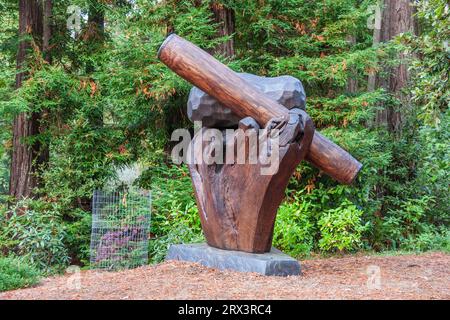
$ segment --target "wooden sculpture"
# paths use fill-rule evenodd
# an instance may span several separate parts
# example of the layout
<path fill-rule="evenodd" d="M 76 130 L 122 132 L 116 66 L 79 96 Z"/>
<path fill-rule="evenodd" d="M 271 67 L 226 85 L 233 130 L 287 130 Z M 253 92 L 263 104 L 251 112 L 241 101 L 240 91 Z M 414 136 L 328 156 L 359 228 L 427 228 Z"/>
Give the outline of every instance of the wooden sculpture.
<path fill-rule="evenodd" d="M 354 180 L 362 165 L 348 153 L 316 131 L 311 120 L 304 110 L 304 95 L 300 89 L 280 90 L 281 94 L 275 98 L 264 87 L 264 80 L 270 88 L 270 81 L 279 84 L 279 80 L 275 79 L 261 80 L 252 75 L 236 73 L 207 53 L 193 44 L 175 34 L 170 34 L 159 49 L 158 56 L 160 60 L 175 72 L 198 88 L 191 91 L 190 106 L 191 117 L 194 111 L 206 121 L 206 127 L 221 124 L 226 127 L 233 124 L 228 122 L 232 117 L 223 117 L 228 107 L 239 121 L 238 126 L 244 130 L 263 128 L 269 132 L 275 128 L 280 129 L 279 169 L 276 173 L 269 175 L 261 175 L 261 164 L 209 164 L 202 162 L 189 164 L 190 171 L 205 237 L 209 245 L 217 248 L 257 253 L 262 253 L 270 251 L 274 226 L 277 210 L 284 196 L 284 191 L 296 166 L 304 159 L 341 183 L 349 184 Z M 201 105 L 215 106 L 218 116 L 202 115 Z M 282 97 L 285 92 L 299 94 L 296 105 L 292 105 L 288 97 Z M 197 141 L 201 135 L 196 135 L 192 143 L 202 143 L 207 151 L 209 142 Z M 194 158 L 202 156 L 194 153 Z"/>

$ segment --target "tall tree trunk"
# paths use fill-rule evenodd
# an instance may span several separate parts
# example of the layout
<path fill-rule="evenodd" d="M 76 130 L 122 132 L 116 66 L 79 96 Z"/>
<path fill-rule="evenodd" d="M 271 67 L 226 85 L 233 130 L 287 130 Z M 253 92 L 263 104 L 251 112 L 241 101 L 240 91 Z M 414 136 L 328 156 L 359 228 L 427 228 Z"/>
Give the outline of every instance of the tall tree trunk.
<path fill-rule="evenodd" d="M 391 132 L 400 133 L 401 131 L 403 119 L 402 113 L 402 109 L 409 108 L 410 102 L 409 95 L 404 93 L 403 90 L 407 85 L 409 78 L 407 67 L 404 63 L 400 63 L 399 65 L 388 70 L 389 76 L 385 78 L 377 77 L 377 86 L 384 88 L 401 102 L 401 109 L 392 106 L 378 112 L 377 117 L 377 124 L 386 125 Z M 380 38 L 380 42 L 385 42 L 389 41 L 399 34 L 407 32 L 411 32 L 415 33 L 417 25 L 414 20 L 414 8 L 411 0 L 385 0 L 381 23 Z M 406 58 L 405 53 L 399 53 L 399 58 L 402 59 Z"/>
<path fill-rule="evenodd" d="M 52 63 L 51 42 L 53 27 L 53 21 L 52 17 L 53 5 L 52 0 L 44 0 L 43 9 L 43 41 L 42 47 L 43 57 L 46 62 L 50 64 Z M 39 156 L 37 160 L 39 164 L 44 169 L 48 164 L 50 156 L 49 147 L 48 143 L 47 143 L 43 145 L 42 144 Z M 49 109 L 45 109 L 41 112 L 40 121 L 40 133 L 42 133 L 48 129 Z"/>
<path fill-rule="evenodd" d="M 352 94 L 356 93 L 358 90 L 358 81 L 356 73 L 356 72 L 353 67 L 350 71 L 349 77 L 347 79 L 346 93 Z M 356 36 L 352 35 L 348 35 L 347 38 L 348 43 L 352 46 L 356 45 Z"/>
<path fill-rule="evenodd" d="M 39 161 L 35 161 L 39 158 L 41 146 L 37 141 L 30 145 L 25 140 L 38 134 L 39 133 L 40 113 L 35 113 L 29 114 L 25 113 L 21 113 L 14 119 L 13 126 L 13 146 L 10 177 L 9 194 L 17 199 L 32 196 L 33 190 L 37 185 L 37 174 L 39 165 Z M 38 46 L 41 46 L 43 31 L 42 1 L 36 0 L 19 0 L 19 36 L 23 37 L 27 35 L 31 35 Z M 28 52 L 31 48 L 31 40 L 22 38 L 19 43 L 17 59 L 16 89 L 20 88 L 28 75 L 26 68 Z"/>
<path fill-rule="evenodd" d="M 44 0 L 43 19 L 43 49 L 44 57 L 45 61 L 46 61 L 51 64 L 52 63 L 51 48 L 50 43 L 52 35 L 52 13 L 53 7 L 52 0 Z"/>
<path fill-rule="evenodd" d="M 90 34 L 92 39 L 99 39 L 99 37 L 102 41 L 104 37 L 104 28 L 105 24 L 104 13 L 104 8 L 103 8 L 101 3 L 98 1 L 93 0 L 90 5 L 89 7 L 88 22 L 89 28 L 94 32 Z"/>
<path fill-rule="evenodd" d="M 103 49 L 105 38 L 105 13 L 103 5 L 100 0 L 91 0 L 89 7 L 88 20 L 88 28 L 87 33 L 85 38 L 87 46 L 89 47 L 90 53 L 94 55 Z M 89 119 L 92 125 L 98 127 L 103 127 L 103 110 L 96 110 L 91 113 Z M 86 66 L 86 73 L 91 79 L 92 83 L 94 83 L 94 79 L 92 79 L 92 74 L 96 71 L 95 66 L 89 61 Z"/>
<path fill-rule="evenodd" d="M 368 82 L 367 91 L 371 92 L 375 91 L 376 87 L 377 75 L 375 71 L 371 71 L 369 74 L 368 78 Z M 381 36 L 381 30 L 376 25 L 374 28 L 373 35 L 373 39 L 372 43 L 373 47 L 377 47 L 380 42 Z"/>
<path fill-rule="evenodd" d="M 214 16 L 214 21 L 219 24 L 217 35 L 219 37 L 227 36 L 231 36 L 235 31 L 235 14 L 233 9 L 225 7 L 223 4 L 213 1 L 210 5 L 211 10 Z M 234 56 L 235 52 L 234 47 L 234 42 L 233 37 L 225 42 L 220 44 L 215 48 L 214 52 L 219 53 L 227 57 Z"/>

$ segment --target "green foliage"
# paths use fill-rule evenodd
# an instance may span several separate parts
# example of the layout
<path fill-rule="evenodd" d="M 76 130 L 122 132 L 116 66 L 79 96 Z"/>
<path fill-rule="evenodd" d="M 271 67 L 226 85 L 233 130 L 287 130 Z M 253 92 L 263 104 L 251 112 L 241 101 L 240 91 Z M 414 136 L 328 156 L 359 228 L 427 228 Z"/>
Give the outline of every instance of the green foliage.
<path fill-rule="evenodd" d="M 61 217 L 54 208 L 45 208 L 43 203 L 35 201 L 20 201 L 12 208 L 2 215 L 0 222 L 1 229 L 1 236 L 3 239 L 0 243 L 6 246 L 3 250 L 17 254 L 27 259 L 40 270 L 45 273 L 50 273 L 63 270 L 69 264 L 69 258 L 67 250 L 64 244 L 64 240 L 66 232 L 60 221 Z"/>
<path fill-rule="evenodd" d="M 30 264 L 29 261 L 25 261 L 24 259 L 14 257 L 0 257 L 0 292 L 33 286 L 39 282 L 40 275 L 39 271 Z"/>
<path fill-rule="evenodd" d="M 353 154 L 364 166 L 354 186 L 341 186 L 308 164 L 299 166 L 291 180 L 275 226 L 274 245 L 292 255 L 303 255 L 313 251 L 353 251 L 359 248 L 379 250 L 398 248 L 409 250 L 426 250 L 448 247 L 449 199 L 449 88 L 448 84 L 449 54 L 444 42 L 449 40 L 449 21 L 443 0 L 420 1 L 416 4 L 421 32 L 419 36 L 405 34 L 388 44 L 372 47 L 372 30 L 367 28 L 368 7 L 376 1 L 332 0 L 319 1 L 293 0 L 238 1 L 220 1 L 235 10 L 236 31 L 233 36 L 236 55 L 225 60 L 233 69 L 268 76 L 287 74 L 297 77 L 302 81 L 308 97 L 307 108 L 318 130 Z M 170 243 L 199 241 L 203 238 L 191 184 L 186 167 L 172 165 L 167 158 L 170 134 L 175 128 L 190 127 L 185 108 L 190 85 L 158 61 L 156 52 L 167 30 L 172 30 L 208 51 L 227 37 L 217 37 L 208 2 L 190 0 L 134 1 L 54 0 L 53 64 L 44 63 L 41 52 L 34 52 L 27 66 L 30 76 L 20 90 L 14 90 L 15 60 L 17 49 L 17 3 L 2 2 L 0 68 L 0 193 L 5 194 L 8 187 L 9 157 L 12 145 L 11 122 L 20 111 L 45 113 L 40 134 L 25 142 L 39 141 L 50 148 L 50 164 L 40 170 L 39 200 L 28 204 L 25 215 L 17 214 L 23 203 L 5 211 L 0 224 L 9 231 L 0 233 L 0 250 L 17 252 L 33 259 L 44 271 L 59 270 L 69 262 L 88 264 L 91 221 L 90 204 L 93 189 L 102 188 L 115 177 L 116 168 L 139 161 L 148 167 L 136 184 L 152 191 L 153 207 L 151 228 L 150 255 L 153 262 L 161 261 Z M 367 76 L 374 72 L 383 73 L 383 67 L 398 65 L 397 53 L 400 49 L 414 54 L 408 61 L 411 77 L 412 108 L 405 114 L 405 130 L 400 138 L 372 125 L 377 110 L 382 104 L 401 107 L 392 95 L 382 90 L 367 92 Z M 95 34 L 83 18 L 77 35 L 66 29 L 67 5 L 79 5 L 85 17 L 93 7 L 105 14 L 107 23 L 103 34 Z M 347 88 L 349 78 L 356 81 L 356 91 Z M 43 237 L 50 240 L 41 245 Z M 12 219 L 5 218 L 12 212 Z"/>
<path fill-rule="evenodd" d="M 299 256 L 309 254 L 314 248 L 314 237 L 317 232 L 314 217 L 311 216 L 313 212 L 312 207 L 315 205 L 310 202 L 302 201 L 297 198 L 294 202 L 284 203 L 279 209 L 274 232 L 273 245 L 284 252 L 286 252 L 293 256 Z"/>
<path fill-rule="evenodd" d="M 437 227 L 433 224 L 429 224 L 430 216 L 429 208 L 433 208 L 433 204 L 436 200 L 432 197 L 424 196 L 422 198 L 416 199 L 409 199 L 402 201 L 399 209 L 394 210 L 390 210 L 389 215 L 383 222 L 382 227 L 387 238 L 393 248 L 399 248 L 408 250 L 422 251 L 448 247 L 448 228 L 444 227 Z"/>
<path fill-rule="evenodd" d="M 413 124 L 416 128 L 416 143 L 420 146 L 417 150 L 417 172 L 415 181 L 416 197 L 433 198 L 433 202 L 424 207 L 425 211 L 426 221 L 431 222 L 435 225 L 448 226 L 449 220 L 450 204 L 448 200 L 450 196 L 449 182 L 450 178 L 450 116 L 449 112 L 450 96 L 449 76 L 450 64 L 450 51 L 448 41 L 450 37 L 450 21 L 447 1 L 434 0 L 419 2 L 417 16 L 424 32 L 417 36 L 406 34 L 397 40 L 415 55 L 409 68 L 412 75 L 411 88 L 414 109 L 413 118 L 418 119 Z"/>
<path fill-rule="evenodd" d="M 319 241 L 319 248 L 326 251 L 337 250 L 341 251 L 345 250 L 349 251 L 357 249 L 361 247 L 361 237 L 362 233 L 365 229 L 365 226 L 361 225 L 361 217 L 363 212 L 359 210 L 349 201 L 344 201 L 340 206 L 323 213 L 318 222 L 321 234 L 321 238 Z"/>
<path fill-rule="evenodd" d="M 63 224 L 65 228 L 66 233 L 64 241 L 66 247 L 71 258 L 71 265 L 89 265 L 90 257 L 91 224 L 92 220 L 91 213 L 79 209 L 71 212 L 71 216 L 66 218 L 66 220 Z"/>
<path fill-rule="evenodd" d="M 424 223 L 422 232 L 404 239 L 401 244 L 401 249 L 409 251 L 416 251 L 420 252 L 432 250 L 443 250 L 450 253 L 450 234 L 448 228 L 444 227 L 440 228 L 433 228 L 433 226 L 425 225 Z"/>
<path fill-rule="evenodd" d="M 152 213 L 151 230 L 152 238 L 149 243 L 150 259 L 153 262 L 159 262 L 163 260 L 170 244 L 183 243 L 199 242 L 203 240 L 200 221 L 191 183 L 187 168 L 184 166 L 168 166 L 162 163 L 151 167 L 148 171 L 144 172 L 138 183 L 140 186 L 152 189 Z"/>
<path fill-rule="evenodd" d="M 381 224 L 387 242 L 394 248 L 402 248 L 410 250 L 429 250 L 448 247 L 449 216 L 450 208 L 448 200 L 450 196 L 449 181 L 450 145 L 449 108 L 450 97 L 449 76 L 450 64 L 448 44 L 450 25 L 449 14 L 445 7 L 447 2 L 439 0 L 418 2 L 417 7 L 417 15 L 422 31 L 418 37 L 407 33 L 395 39 L 405 49 L 413 54 L 409 67 L 412 77 L 410 86 L 413 108 L 408 115 L 409 132 L 397 145 L 396 153 L 404 156 L 398 160 L 404 165 L 392 172 L 397 181 L 406 181 L 397 185 L 387 200 L 387 216 Z"/>
<path fill-rule="evenodd" d="M 439 0 L 431 0 L 418 2 L 418 11 L 417 15 L 424 32 L 417 36 L 406 34 L 399 38 L 398 41 L 403 43 L 417 56 L 411 63 L 410 70 L 413 71 L 412 92 L 412 99 L 419 110 L 418 118 L 422 120 L 428 125 L 438 125 L 441 121 L 442 113 L 448 109 L 450 99 L 449 80 L 450 48 L 448 43 L 450 36 L 450 23 L 448 5 L 447 1 Z"/>

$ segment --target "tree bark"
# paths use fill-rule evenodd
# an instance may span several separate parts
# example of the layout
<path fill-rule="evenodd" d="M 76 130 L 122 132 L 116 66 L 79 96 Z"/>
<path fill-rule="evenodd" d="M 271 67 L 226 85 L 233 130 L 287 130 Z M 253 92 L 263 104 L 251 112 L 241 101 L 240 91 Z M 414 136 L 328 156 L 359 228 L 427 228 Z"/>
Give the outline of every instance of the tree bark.
<path fill-rule="evenodd" d="M 367 89 L 370 93 L 371 92 L 375 91 L 377 78 L 377 75 L 375 71 L 371 71 L 369 74 L 368 79 L 368 84 Z M 373 47 L 377 47 L 380 42 L 381 31 L 380 29 L 375 27 L 373 33 L 373 39 L 372 43 Z"/>
<path fill-rule="evenodd" d="M 14 119 L 13 126 L 13 145 L 9 191 L 10 195 L 17 199 L 24 197 L 29 197 L 33 195 L 33 191 L 37 184 L 37 173 L 39 166 L 39 160 L 41 145 L 37 140 L 31 145 L 25 141 L 39 133 L 40 113 L 21 113 Z M 19 0 L 19 36 L 22 37 L 29 35 L 33 36 L 34 43 L 40 47 L 42 46 L 43 26 L 42 1 L 37 0 Z M 18 49 L 17 60 L 16 89 L 20 88 L 29 73 L 25 70 L 32 42 L 28 39 L 21 38 Z"/>
<path fill-rule="evenodd" d="M 49 64 L 52 64 L 51 41 L 52 36 L 53 32 L 53 21 L 52 17 L 53 5 L 52 0 L 44 0 L 43 9 L 43 40 L 42 49 L 44 61 L 45 61 Z M 38 159 L 39 166 L 43 168 L 47 166 L 49 161 L 50 156 L 49 147 L 48 143 L 42 145 Z M 45 109 L 41 112 L 40 119 L 40 133 L 42 133 L 48 129 L 49 109 Z"/>
<path fill-rule="evenodd" d="M 218 37 L 228 36 L 232 36 L 235 31 L 235 14 L 233 9 L 225 7 L 224 5 L 214 1 L 210 5 L 210 7 L 214 17 L 214 21 L 219 24 L 217 34 Z M 220 44 L 214 49 L 214 53 L 218 53 L 223 55 L 227 57 L 231 57 L 235 55 L 234 44 L 233 37 L 228 40 Z"/>
<path fill-rule="evenodd" d="M 88 23 L 90 29 L 91 27 L 94 32 L 93 36 L 94 35 L 103 39 L 104 35 L 104 25 L 105 21 L 104 16 L 104 10 L 100 3 L 98 1 L 94 1 L 90 4 L 89 8 Z"/>
<path fill-rule="evenodd" d="M 52 13 L 53 7 L 52 0 L 44 0 L 43 19 L 43 49 L 44 57 L 45 61 L 46 61 L 51 64 L 52 63 L 51 48 L 50 43 L 52 35 Z"/>
<path fill-rule="evenodd" d="M 350 74 L 347 80 L 346 92 L 349 94 L 353 94 L 357 92 L 358 90 L 358 80 L 356 76 L 356 72 L 355 72 L 354 68 L 350 70 Z M 356 45 L 356 36 L 352 35 L 348 35 L 347 38 L 348 43 L 352 45 L 352 46 Z"/>
<path fill-rule="evenodd" d="M 386 125 L 389 131 L 396 133 L 400 133 L 402 128 L 403 116 L 402 109 L 409 108 L 410 102 L 409 95 L 403 92 L 409 80 L 409 75 L 406 64 L 400 63 L 399 65 L 388 70 L 389 76 L 385 78 L 377 77 L 377 86 L 385 89 L 401 102 L 401 109 L 390 106 L 378 112 L 376 122 L 380 125 Z M 381 23 L 380 38 L 380 42 L 387 42 L 391 40 L 396 36 L 402 33 L 409 32 L 416 32 L 416 25 L 414 17 L 414 8 L 411 0 L 385 0 Z M 399 58 L 402 59 L 406 58 L 405 53 L 399 53 Z"/>

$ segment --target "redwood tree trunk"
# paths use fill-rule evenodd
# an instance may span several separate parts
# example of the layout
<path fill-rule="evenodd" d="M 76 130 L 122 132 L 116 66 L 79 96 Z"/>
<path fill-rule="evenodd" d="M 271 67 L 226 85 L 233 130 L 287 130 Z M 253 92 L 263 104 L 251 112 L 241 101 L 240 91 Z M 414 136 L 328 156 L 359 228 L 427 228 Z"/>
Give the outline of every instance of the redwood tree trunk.
<path fill-rule="evenodd" d="M 375 71 L 371 71 L 369 74 L 368 78 L 368 82 L 367 91 L 372 92 L 376 89 L 377 77 L 377 75 Z M 373 39 L 372 43 L 374 47 L 376 46 L 380 43 L 381 31 L 381 30 L 375 27 L 373 33 Z"/>
<path fill-rule="evenodd" d="M 43 15 L 43 48 L 44 58 L 48 63 L 52 63 L 51 48 L 50 43 L 52 35 L 52 11 L 53 7 L 52 0 L 44 0 Z"/>
<path fill-rule="evenodd" d="M 90 33 L 91 40 L 97 39 L 98 40 L 99 39 L 103 41 L 104 35 L 104 9 L 101 4 L 100 1 L 92 1 L 89 7 L 88 23 L 90 31 L 92 31 L 91 35 Z"/>
<path fill-rule="evenodd" d="M 52 64 L 51 40 L 53 33 L 53 16 L 52 18 L 53 5 L 52 0 L 44 0 L 43 9 L 43 37 L 42 50 L 44 59 L 47 63 Z M 50 156 L 49 147 L 49 143 L 47 140 L 47 143 L 42 145 L 39 156 L 37 160 L 39 164 L 44 169 L 48 164 Z M 40 118 L 40 133 L 42 133 L 48 129 L 49 111 L 48 109 L 44 109 L 41 113 Z"/>
<path fill-rule="evenodd" d="M 35 113 L 29 114 L 25 113 L 21 113 L 14 119 L 13 128 L 13 146 L 10 177 L 10 195 L 18 199 L 32 196 L 33 190 L 37 185 L 37 178 L 36 174 L 38 170 L 41 145 L 37 140 L 31 145 L 25 141 L 39 133 L 40 113 Z M 36 45 L 41 46 L 43 30 L 42 2 L 38 0 L 19 0 L 19 35 L 22 37 L 28 34 L 32 36 Z M 23 82 L 27 77 L 26 65 L 29 50 L 31 49 L 31 42 L 27 39 L 20 38 L 17 59 L 16 89 L 20 88 Z"/>
<path fill-rule="evenodd" d="M 350 71 L 350 72 L 349 76 L 347 80 L 346 92 L 350 94 L 353 94 L 357 92 L 358 90 L 358 81 L 356 76 L 357 76 L 355 71 L 354 68 Z M 347 37 L 347 41 L 353 46 L 356 45 L 356 36 L 352 35 L 348 35 Z"/>
<path fill-rule="evenodd" d="M 389 76 L 385 78 L 378 77 L 378 87 L 382 87 L 392 94 L 396 98 L 400 101 L 402 107 L 398 108 L 391 106 L 378 112 L 377 117 L 377 123 L 386 125 L 391 132 L 399 133 L 401 131 L 403 119 L 402 116 L 402 109 L 410 107 L 409 95 L 404 93 L 403 90 L 406 86 L 409 79 L 409 75 L 406 64 L 402 63 L 397 66 L 392 68 L 388 72 Z M 410 32 L 416 33 L 416 26 L 413 15 L 415 11 L 411 0 L 385 0 L 381 23 L 380 38 L 380 42 L 386 42 L 392 39 L 401 33 Z M 406 58 L 405 54 L 401 53 L 399 55 L 400 59 Z"/>
<path fill-rule="evenodd" d="M 219 37 L 227 36 L 231 36 L 235 31 L 235 14 L 233 9 L 228 8 L 221 4 L 215 1 L 210 4 L 211 10 L 213 13 L 215 22 L 219 24 L 217 35 Z M 218 45 L 215 49 L 215 53 L 219 53 L 227 57 L 234 56 L 235 53 L 234 48 L 234 42 L 233 37 L 227 41 Z"/>

